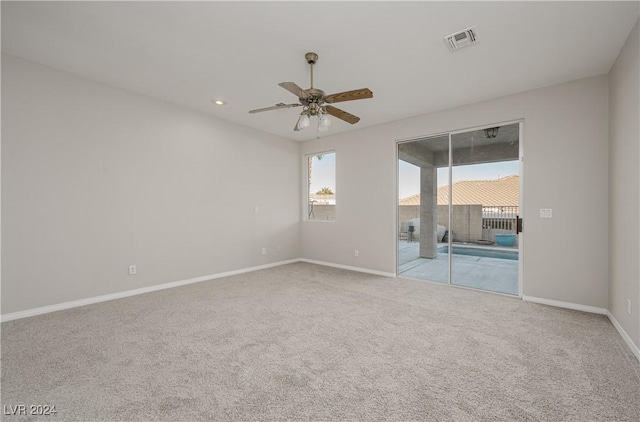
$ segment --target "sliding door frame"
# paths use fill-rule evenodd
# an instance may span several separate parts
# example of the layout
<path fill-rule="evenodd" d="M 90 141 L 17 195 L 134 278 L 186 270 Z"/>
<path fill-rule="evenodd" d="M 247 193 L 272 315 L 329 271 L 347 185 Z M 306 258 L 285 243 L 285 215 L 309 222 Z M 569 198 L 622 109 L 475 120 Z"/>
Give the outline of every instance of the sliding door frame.
<path fill-rule="evenodd" d="M 512 120 L 448 131 L 422 136 L 396 140 L 395 145 L 395 239 L 396 254 L 395 271 L 396 277 L 398 277 L 399 249 L 399 187 L 399 148 L 400 144 L 440 137 L 448 136 L 449 151 L 449 159 L 448 172 L 449 181 L 448 227 L 452 227 L 452 188 L 453 165 L 452 136 L 472 131 L 476 131 L 499 126 L 519 124 L 519 192 L 519 217 L 525 219 L 524 207 L 524 118 L 520 119 Z M 523 232 L 517 233 L 518 241 L 518 296 L 494 291 L 452 284 L 452 236 L 448 236 L 448 280 L 446 284 L 459 288 L 490 293 L 510 297 L 522 298 L 524 287 L 524 254 L 525 242 Z M 442 285 L 441 281 L 424 280 Z"/>

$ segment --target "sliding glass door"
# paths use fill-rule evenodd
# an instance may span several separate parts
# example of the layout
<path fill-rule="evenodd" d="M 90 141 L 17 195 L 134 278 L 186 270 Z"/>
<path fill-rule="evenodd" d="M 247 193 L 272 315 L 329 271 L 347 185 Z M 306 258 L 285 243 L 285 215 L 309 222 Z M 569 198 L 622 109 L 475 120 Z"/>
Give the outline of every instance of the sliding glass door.
<path fill-rule="evenodd" d="M 398 274 L 407 277 L 423 279 L 513 295 L 520 295 L 519 269 L 520 243 L 518 233 L 521 219 L 520 206 L 520 143 L 521 133 L 520 122 L 505 125 L 451 133 L 398 144 L 399 191 L 398 206 Z"/>

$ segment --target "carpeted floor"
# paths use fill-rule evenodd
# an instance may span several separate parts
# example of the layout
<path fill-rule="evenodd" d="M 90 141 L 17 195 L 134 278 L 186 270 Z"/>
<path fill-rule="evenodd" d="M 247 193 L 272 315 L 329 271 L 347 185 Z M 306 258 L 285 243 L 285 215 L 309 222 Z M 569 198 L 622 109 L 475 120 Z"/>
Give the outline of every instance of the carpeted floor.
<path fill-rule="evenodd" d="M 386 278 L 308 264 L 299 263 L 25 319 L 2 323 L 2 406 L 37 405 L 56 405 L 56 416 L 20 417 L 4 416 L 2 420 L 127 421 L 273 420 L 318 421 L 640 421 L 640 366 L 606 317 L 527 303 L 516 299 L 405 279 Z"/>

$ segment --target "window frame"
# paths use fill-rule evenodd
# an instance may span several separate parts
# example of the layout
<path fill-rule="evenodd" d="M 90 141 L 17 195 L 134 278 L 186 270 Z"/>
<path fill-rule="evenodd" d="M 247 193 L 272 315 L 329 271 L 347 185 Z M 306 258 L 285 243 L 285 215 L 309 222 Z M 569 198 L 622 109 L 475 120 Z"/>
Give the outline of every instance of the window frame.
<path fill-rule="evenodd" d="M 337 191 L 337 155 L 336 151 L 332 149 L 333 150 L 327 150 L 311 153 L 307 153 L 302 155 L 303 166 L 302 164 L 303 172 L 303 184 L 302 189 L 303 193 L 302 198 L 302 221 L 307 222 L 332 223 L 336 221 L 337 217 L 337 193 L 334 191 L 334 214 L 332 219 L 326 219 L 310 218 L 309 213 L 310 186 L 309 171 L 309 157 L 323 156 L 329 154 L 335 154 L 334 165 L 334 178 L 336 186 L 334 189 Z"/>

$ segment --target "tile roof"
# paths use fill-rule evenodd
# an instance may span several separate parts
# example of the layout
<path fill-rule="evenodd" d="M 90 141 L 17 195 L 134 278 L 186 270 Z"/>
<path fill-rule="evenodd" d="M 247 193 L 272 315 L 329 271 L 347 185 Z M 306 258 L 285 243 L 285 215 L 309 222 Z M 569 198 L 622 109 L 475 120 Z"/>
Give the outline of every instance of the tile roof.
<path fill-rule="evenodd" d="M 480 180 L 458 181 L 453 184 L 453 199 L 452 203 L 455 205 L 472 204 L 480 204 L 486 206 L 496 205 L 505 206 L 519 206 L 519 175 L 512 175 L 494 180 Z M 437 201 L 438 205 L 448 205 L 448 185 L 437 188 Z M 416 194 L 399 200 L 399 205 L 420 205 L 420 194 Z"/>
<path fill-rule="evenodd" d="M 420 194 L 415 194 L 413 195 L 399 200 L 399 205 L 420 205 Z"/>

